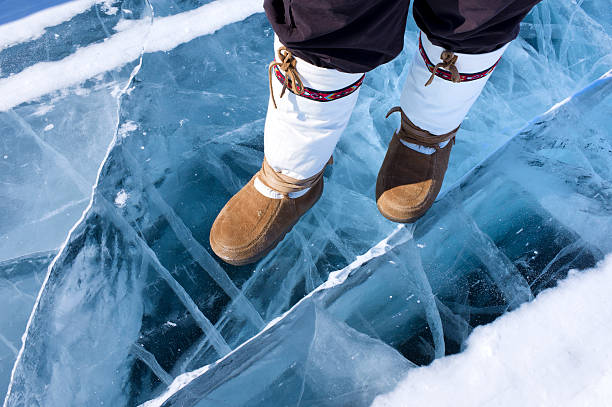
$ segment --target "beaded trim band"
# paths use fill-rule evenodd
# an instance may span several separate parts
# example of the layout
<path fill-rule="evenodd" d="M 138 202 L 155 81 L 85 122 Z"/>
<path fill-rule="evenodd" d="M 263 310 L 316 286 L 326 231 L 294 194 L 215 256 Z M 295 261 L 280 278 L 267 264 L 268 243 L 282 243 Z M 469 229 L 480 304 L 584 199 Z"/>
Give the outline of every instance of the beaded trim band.
<path fill-rule="evenodd" d="M 483 71 L 475 73 L 459 73 L 460 77 L 460 82 L 477 80 L 485 77 L 491 73 L 497 65 L 501 59 L 501 56 L 491 67 Z M 419 51 L 429 71 L 433 73 L 435 66 L 430 60 L 427 55 L 423 47 L 421 39 L 421 34 L 419 34 Z M 452 80 L 452 73 L 444 69 L 438 68 L 435 73 L 435 75 L 443 79 L 450 81 Z"/>
<path fill-rule="evenodd" d="M 311 100 L 322 102 L 327 102 L 336 100 L 349 95 L 356 91 L 363 83 L 365 77 L 365 73 L 354 83 L 342 89 L 331 91 L 319 91 L 308 87 L 304 87 L 304 93 L 297 96 L 301 96 Z M 275 75 L 281 84 L 284 86 L 286 78 L 277 66 L 274 67 Z M 286 88 L 291 91 L 290 87 Z"/>

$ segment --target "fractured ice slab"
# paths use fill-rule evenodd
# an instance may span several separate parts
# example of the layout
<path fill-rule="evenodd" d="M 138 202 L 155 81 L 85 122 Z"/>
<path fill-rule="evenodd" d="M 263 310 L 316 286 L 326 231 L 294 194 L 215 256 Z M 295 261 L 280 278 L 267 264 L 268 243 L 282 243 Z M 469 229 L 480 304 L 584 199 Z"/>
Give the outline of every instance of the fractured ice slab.
<path fill-rule="evenodd" d="M 106 78 L 111 83 L 89 84 L 80 89 L 86 94 L 80 96 L 78 90 L 56 98 L 46 98 L 45 102 L 31 106 L 23 106 L 0 114 L 0 130 L 3 136 L 0 140 L 1 161 L 0 178 L 0 260 L 10 259 L 35 252 L 55 249 L 60 246 L 70 228 L 79 217 L 89 201 L 92 187 L 99 164 L 114 133 L 117 117 L 117 103 L 112 93 L 117 84 L 110 78 Z"/>
<path fill-rule="evenodd" d="M 4 38 L 6 47 L 0 47 L 0 155 L 0 260 L 15 258 L 37 252 L 57 249 L 65 239 L 67 233 L 87 206 L 99 167 L 117 127 L 118 117 L 118 95 L 125 86 L 137 61 L 132 61 L 96 75 L 87 76 L 85 81 L 72 81 L 69 86 L 54 86 L 64 78 L 78 78 L 79 74 L 90 69 L 88 60 L 82 60 L 69 67 L 61 62 L 75 59 L 73 53 L 78 47 L 87 48 L 112 36 L 112 27 L 129 16 L 138 15 L 136 7 L 131 7 L 132 13 L 110 15 L 104 12 L 104 5 L 90 1 L 60 5 L 60 10 L 47 10 L 36 14 L 23 21 L 16 21 L 7 26 L 0 26 L 0 43 Z M 32 97 L 27 97 L 28 89 L 35 89 L 38 93 Z M 146 33 L 140 35 L 140 41 L 144 41 Z"/>
<path fill-rule="evenodd" d="M 393 387 L 399 377 L 414 366 L 395 350 L 382 342 L 354 330 L 330 316 L 309 299 L 296 306 L 291 313 L 236 350 L 231 358 L 223 359 L 210 368 L 203 368 L 205 373 L 178 393 L 164 404 L 170 406 L 216 406 L 220 403 L 233 406 L 248 405 L 326 406 L 351 405 L 368 405 L 376 394 Z M 157 405 L 158 400 L 144 403 L 143 407 Z"/>
<path fill-rule="evenodd" d="M 56 253 L 52 252 L 49 253 L 39 253 L 25 257 L 0 262 L 0 391 L 0 396 L 4 398 L 4 392 L 8 386 L 11 370 L 21 345 L 21 338 L 37 294 L 43 281 L 49 264 Z"/>

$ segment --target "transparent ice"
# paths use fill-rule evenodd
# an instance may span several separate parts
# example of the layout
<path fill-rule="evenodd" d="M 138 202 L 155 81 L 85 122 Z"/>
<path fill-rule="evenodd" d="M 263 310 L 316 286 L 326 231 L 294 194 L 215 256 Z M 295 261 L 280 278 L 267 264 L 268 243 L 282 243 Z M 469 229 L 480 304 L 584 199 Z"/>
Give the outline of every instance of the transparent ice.
<path fill-rule="evenodd" d="M 266 64 L 271 59 L 272 31 L 261 12 L 171 47 L 156 44 L 155 23 L 176 15 L 176 36 L 190 27 L 189 12 L 203 10 L 202 24 L 221 17 L 202 7 L 227 3 L 226 14 L 240 14 L 248 1 L 182 2 L 134 0 L 100 3 L 47 31 L 40 37 L 0 50 L 0 88 L 37 64 L 42 73 L 88 47 L 106 43 L 131 27 L 142 39 L 141 56 L 83 81 L 0 111 L 0 203 L 0 305 L 5 311 L 0 318 L 0 385 L 5 386 L 16 358 L 5 406 L 156 405 L 178 406 L 233 405 L 367 405 L 379 394 L 390 390 L 410 368 L 461 350 L 471 330 L 524 303 L 565 276 L 570 268 L 588 269 L 612 250 L 612 135 L 609 129 L 612 98 L 612 23 L 607 2 L 543 2 L 524 20 L 520 36 L 511 46 L 460 131 L 442 196 L 425 218 L 412 227 L 398 227 L 380 216 L 373 201 L 375 176 L 396 123 L 382 118 L 398 100 L 407 62 L 415 51 L 416 26 L 410 19 L 403 53 L 394 61 L 369 73 L 352 120 L 334 155 L 335 163 L 327 173 L 324 196 L 274 251 L 255 266 L 231 267 L 213 257 L 207 235 L 218 211 L 261 165 L 263 125 L 268 96 Z M 47 264 L 49 269 L 26 330 L 26 321 Z M 26 331 L 22 352 L 19 336 Z M 84 208 L 85 212 L 63 243 Z"/>

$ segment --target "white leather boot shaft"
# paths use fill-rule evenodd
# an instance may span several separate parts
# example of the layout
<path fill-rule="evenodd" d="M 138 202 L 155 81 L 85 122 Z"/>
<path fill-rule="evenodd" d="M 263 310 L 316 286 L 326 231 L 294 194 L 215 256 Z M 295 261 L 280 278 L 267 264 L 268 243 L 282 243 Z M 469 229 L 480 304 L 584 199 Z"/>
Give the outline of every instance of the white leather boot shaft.
<path fill-rule="evenodd" d="M 469 110 L 480 94 L 488 79 L 490 74 L 478 79 L 457 83 L 435 76 L 430 86 L 424 86 L 431 74 L 418 48 L 412 61 L 410 70 L 402 91 L 400 102 L 401 108 L 409 119 L 417 126 L 435 135 L 440 135 L 450 132 L 459 126 L 464 119 Z M 470 54 L 455 53 L 458 58 L 455 65 L 461 74 L 468 74 L 482 72 L 495 65 L 507 47 L 508 43 L 501 48 L 490 53 L 474 55 Z M 423 48 L 427 56 L 433 65 L 441 62 L 441 54 L 444 50 L 443 48 L 432 44 L 424 33 L 420 33 Z"/>
<path fill-rule="evenodd" d="M 273 75 L 272 82 L 277 108 L 269 101 L 264 133 L 264 151 L 266 159 L 272 168 L 296 179 L 303 179 L 313 176 L 323 169 L 333 152 L 340 136 L 346 127 L 358 97 L 359 89 L 349 95 L 333 101 L 321 102 L 308 99 L 294 94 L 287 90 L 281 99 L 282 84 Z M 344 88 L 358 81 L 363 74 L 342 73 L 336 70 L 317 67 L 296 57 L 297 63 L 296 68 L 304 86 L 321 91 L 330 91 Z M 254 184 L 258 191 L 271 198 L 281 198 L 280 194 L 273 191 L 257 180 Z M 275 36 L 275 58 L 278 62 L 278 48 L 282 45 Z M 289 194 L 290 198 L 303 195 L 306 191 Z"/>

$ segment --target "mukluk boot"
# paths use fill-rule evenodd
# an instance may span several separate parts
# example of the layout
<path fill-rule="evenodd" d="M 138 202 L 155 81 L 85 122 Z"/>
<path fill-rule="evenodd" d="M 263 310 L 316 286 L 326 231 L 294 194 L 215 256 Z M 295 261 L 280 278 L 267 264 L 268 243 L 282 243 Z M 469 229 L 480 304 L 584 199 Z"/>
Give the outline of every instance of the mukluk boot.
<path fill-rule="evenodd" d="M 445 173 L 447 169 L 450 155 L 457 129 L 442 135 L 434 135 L 414 125 L 406 116 L 398 106 L 390 110 L 387 117 L 394 112 L 401 112 L 401 125 L 399 130 L 395 132 L 388 147 L 386 155 L 378 175 L 376 185 L 376 196 L 377 206 L 382 215 L 394 222 L 405 223 L 413 222 L 424 214 L 433 204 L 441 188 Z"/>
<path fill-rule="evenodd" d="M 457 54 L 432 44 L 422 32 L 419 36 L 419 48 L 412 62 L 400 99 L 401 107 L 391 109 L 387 115 L 396 112 L 401 112 L 401 126 L 393 136 L 377 178 L 376 189 L 377 206 L 382 215 L 395 222 L 410 223 L 424 215 L 434 202 L 441 188 L 448 165 L 451 151 L 459 127 L 471 107 L 480 94 L 485 84 L 507 46 L 486 54 Z"/>
<path fill-rule="evenodd" d="M 255 262 L 271 251 L 284 237 L 298 221 L 320 199 L 323 189 L 323 173 L 338 140 L 345 128 L 355 104 L 364 75 L 347 73 L 315 66 L 297 58 L 275 38 L 275 60 L 269 65 L 269 83 L 271 92 L 264 132 L 264 161 L 261 169 L 223 208 L 214 222 L 210 232 L 210 243 L 213 250 L 219 257 L 230 264 L 241 265 Z"/>
<path fill-rule="evenodd" d="M 223 261 L 235 265 L 242 265 L 254 262 L 262 258 L 278 244 L 297 222 L 321 197 L 323 189 L 323 170 L 309 178 L 300 180 L 289 177 L 272 169 L 265 158 L 262 167 L 238 193 L 232 197 L 219 214 L 210 230 L 210 243 L 213 250 Z M 271 197 L 258 191 L 263 188 L 277 192 L 281 197 Z M 300 194 L 292 199 L 289 194 Z"/>

